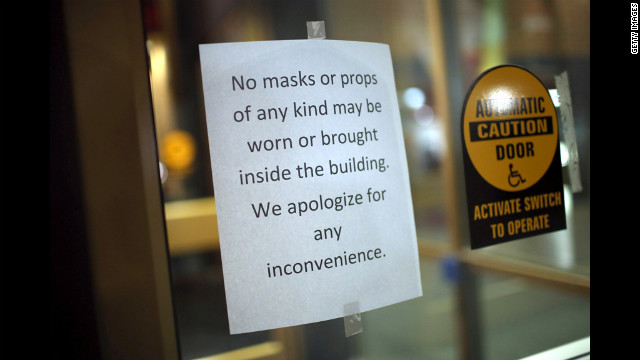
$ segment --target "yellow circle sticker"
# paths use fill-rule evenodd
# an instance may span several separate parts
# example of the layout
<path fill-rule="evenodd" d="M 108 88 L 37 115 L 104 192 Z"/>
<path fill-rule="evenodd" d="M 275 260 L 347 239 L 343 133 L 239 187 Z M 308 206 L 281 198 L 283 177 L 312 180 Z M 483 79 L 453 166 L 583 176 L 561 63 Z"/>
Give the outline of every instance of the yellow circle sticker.
<path fill-rule="evenodd" d="M 478 80 L 468 95 L 463 117 L 463 136 L 469 158 L 480 176 L 493 186 L 502 190 L 512 192 L 524 190 L 536 184 L 546 173 L 555 155 L 558 142 L 558 127 L 556 111 L 548 91 L 538 78 L 523 68 L 508 65 L 494 68 L 483 74 Z"/>

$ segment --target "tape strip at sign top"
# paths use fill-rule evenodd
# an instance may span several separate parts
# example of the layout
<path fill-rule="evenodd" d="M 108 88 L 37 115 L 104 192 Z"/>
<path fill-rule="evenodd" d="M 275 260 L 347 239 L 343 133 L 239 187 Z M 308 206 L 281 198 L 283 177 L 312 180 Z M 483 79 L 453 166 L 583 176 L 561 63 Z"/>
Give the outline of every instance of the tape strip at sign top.
<path fill-rule="evenodd" d="M 306 21 L 308 39 L 324 39 L 326 38 L 326 34 L 324 21 L 308 21 L 307 23 Z"/>

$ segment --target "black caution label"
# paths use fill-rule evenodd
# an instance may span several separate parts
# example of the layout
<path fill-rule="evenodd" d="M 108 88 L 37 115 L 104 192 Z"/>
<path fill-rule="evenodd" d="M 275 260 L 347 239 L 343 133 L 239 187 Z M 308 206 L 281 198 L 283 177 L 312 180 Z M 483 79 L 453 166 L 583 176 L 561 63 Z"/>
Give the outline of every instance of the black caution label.
<path fill-rule="evenodd" d="M 560 158 L 557 114 L 549 94 L 539 79 L 525 69 L 514 66 L 501 66 L 489 70 L 480 76 L 467 94 L 462 115 L 463 154 L 472 249 L 566 228 Z"/>

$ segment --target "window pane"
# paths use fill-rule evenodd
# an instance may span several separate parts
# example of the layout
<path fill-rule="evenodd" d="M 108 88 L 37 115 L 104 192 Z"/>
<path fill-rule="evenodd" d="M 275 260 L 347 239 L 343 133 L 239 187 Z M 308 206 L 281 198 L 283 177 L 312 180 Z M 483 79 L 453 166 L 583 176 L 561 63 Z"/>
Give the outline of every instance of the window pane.
<path fill-rule="evenodd" d="M 465 342 L 479 341 L 481 354 L 474 354 L 488 359 L 515 358 L 532 354 L 589 335 L 590 215 L 590 3 L 585 0 L 451 0 L 309 0 L 173 1 L 143 0 L 152 92 L 160 158 L 166 170 L 163 185 L 172 262 L 175 307 L 182 353 L 186 359 L 246 349 L 268 356 L 305 355 L 310 359 L 461 358 L 468 347 Z M 212 183 L 198 50 L 198 44 L 225 42 L 295 39 L 306 39 L 306 21 L 324 20 L 328 39 L 376 42 L 390 44 L 404 136 L 421 259 L 424 297 L 363 314 L 364 333 L 345 339 L 343 319 L 244 335 L 229 336 L 216 222 L 215 187 Z M 567 230 L 470 251 L 464 244 L 468 244 L 464 182 L 461 162 L 460 115 L 467 90 L 484 70 L 502 64 L 517 64 L 536 74 L 549 90 L 556 88 L 555 75 L 568 73 L 579 158 L 579 173 L 583 191 L 571 193 L 568 167 L 564 167 Z M 470 264 L 470 281 L 478 280 L 478 293 L 455 280 L 456 261 Z M 477 313 L 462 312 L 458 306 L 462 296 L 476 300 Z M 568 292 L 548 285 L 564 287 L 568 283 L 582 291 Z M 546 279 L 547 283 L 531 283 L 531 279 Z M 501 272 L 486 272 L 487 268 Z"/>

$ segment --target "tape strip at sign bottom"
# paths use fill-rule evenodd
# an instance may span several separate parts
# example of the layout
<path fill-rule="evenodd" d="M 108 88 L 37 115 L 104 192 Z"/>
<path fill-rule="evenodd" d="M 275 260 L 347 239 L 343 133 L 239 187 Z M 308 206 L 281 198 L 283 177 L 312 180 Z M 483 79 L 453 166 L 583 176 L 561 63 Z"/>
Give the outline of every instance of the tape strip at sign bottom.
<path fill-rule="evenodd" d="M 360 312 L 359 307 L 359 302 L 353 302 L 344 305 L 345 317 L 344 315 L 345 335 L 347 337 L 363 332 L 362 321 Z"/>

